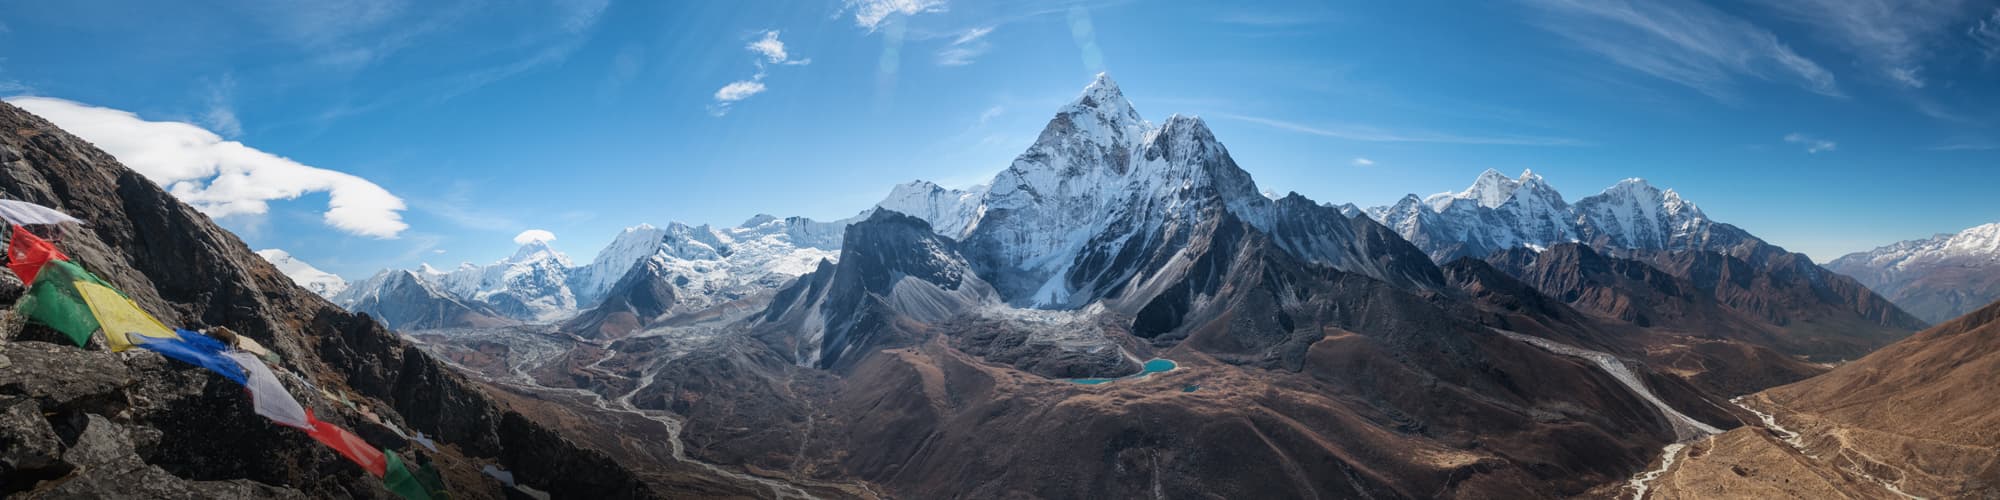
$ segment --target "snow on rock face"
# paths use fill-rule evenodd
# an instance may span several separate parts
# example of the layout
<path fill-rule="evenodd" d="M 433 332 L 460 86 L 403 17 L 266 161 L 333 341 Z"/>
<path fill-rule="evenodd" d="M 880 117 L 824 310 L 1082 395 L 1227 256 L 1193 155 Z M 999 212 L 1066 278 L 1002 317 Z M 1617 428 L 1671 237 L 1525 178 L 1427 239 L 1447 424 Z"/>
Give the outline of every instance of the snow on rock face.
<path fill-rule="evenodd" d="M 595 304 L 630 269 L 642 260 L 654 254 L 660 247 L 667 233 L 665 229 L 645 224 L 641 224 L 623 230 L 611 243 L 599 252 L 590 264 L 581 267 L 572 272 L 569 284 L 579 304 Z"/>
<path fill-rule="evenodd" d="M 1712 221 L 1696 206 L 1672 190 L 1661 190 L 1640 179 L 1626 179 L 1600 193 L 1570 204 L 1540 176 L 1529 170 L 1513 180 L 1488 169 L 1466 190 L 1455 193 L 1441 193 L 1420 199 L 1411 194 L 1393 206 L 1371 208 L 1365 213 L 1393 229 L 1440 262 L 1460 257 L 1481 257 L 1510 248 L 1545 247 L 1568 242 L 1581 242 L 1601 247 L 1636 250 L 1702 250 L 1723 251 L 1756 238 L 1737 228 Z"/>
<path fill-rule="evenodd" d="M 300 286 L 323 297 L 331 298 L 348 288 L 348 282 L 338 276 L 318 269 L 291 256 L 288 252 L 278 249 L 266 249 L 255 252 L 271 263 Z"/>
<path fill-rule="evenodd" d="M 1632 178 L 1624 180 L 1597 195 L 1578 200 L 1575 209 L 1579 235 L 1587 241 L 1600 242 L 1617 248 L 1640 249 L 1688 249 L 1689 237 L 1700 234 L 1711 222 L 1693 203 L 1685 201 L 1673 190 L 1663 191 L 1652 186 L 1643 179 Z"/>
<path fill-rule="evenodd" d="M 642 262 L 650 262 L 677 292 L 677 308 L 693 310 L 775 288 L 794 277 L 811 272 L 819 260 L 836 258 L 845 221 L 819 222 L 800 217 L 782 218 L 761 214 L 732 229 L 671 223 L 664 228 L 643 225 L 626 230 L 589 265 L 578 269 L 571 283 L 583 305 L 596 305 L 621 277 Z"/>
<path fill-rule="evenodd" d="M 441 277 L 442 288 L 448 293 L 463 300 L 473 300 L 491 305 L 502 314 L 524 321 L 554 321 L 575 313 L 579 305 L 568 285 L 570 270 L 574 266 L 567 256 L 553 249 L 544 240 L 530 239 L 512 256 L 487 266 L 465 265 Z"/>
<path fill-rule="evenodd" d="M 1057 111 L 1034 144 L 994 179 L 982 201 L 987 217 L 974 232 L 983 232 L 1001 248 L 1011 266 L 1050 271 L 1065 264 L 1048 258 L 1046 262 L 1026 262 L 1036 257 L 1070 253 L 1090 237 L 1092 231 L 1111 210 L 1132 163 L 1136 146 L 1153 126 L 1141 117 L 1108 76 L 1100 74 L 1077 99 Z M 996 213 L 1004 213 L 998 224 L 989 223 Z"/>
<path fill-rule="evenodd" d="M 982 185 L 963 190 L 946 188 L 927 181 L 920 180 L 895 186 L 884 200 L 875 207 L 911 216 L 928 222 L 939 235 L 961 240 L 984 213 L 980 201 L 988 190 L 988 186 Z"/>
<path fill-rule="evenodd" d="M 1319 210 L 1281 210 L 1275 200 L 1261 193 L 1247 172 L 1239 167 L 1201 118 L 1175 114 L 1157 127 L 1142 119 L 1107 76 L 1100 75 L 1076 100 L 1060 109 L 1031 147 L 994 178 L 981 202 L 983 212 L 965 236 L 966 251 L 1010 303 L 1032 307 L 1065 309 L 1085 306 L 1161 269 L 1141 268 L 1138 255 L 1159 255 L 1163 246 L 1182 244 L 1197 223 L 1225 211 L 1268 234 L 1276 228 L 1314 227 L 1336 231 L 1325 235 L 1277 235 L 1283 249 L 1311 262 L 1403 284 L 1406 273 L 1369 255 L 1374 249 L 1362 248 L 1340 211 L 1308 202 L 1297 205 Z M 1322 218 L 1342 224 L 1315 224 L 1283 218 Z"/>

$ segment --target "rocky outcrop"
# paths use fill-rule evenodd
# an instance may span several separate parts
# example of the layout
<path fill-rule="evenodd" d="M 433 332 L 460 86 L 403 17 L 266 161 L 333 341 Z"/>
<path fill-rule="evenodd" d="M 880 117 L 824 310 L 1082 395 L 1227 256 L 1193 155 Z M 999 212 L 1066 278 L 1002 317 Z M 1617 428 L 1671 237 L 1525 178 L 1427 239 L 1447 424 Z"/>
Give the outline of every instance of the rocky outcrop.
<path fill-rule="evenodd" d="M 850 226 L 846 231 L 839 263 L 823 262 L 819 269 L 779 291 L 759 321 L 772 342 L 792 351 L 798 364 L 830 368 L 851 363 L 850 353 L 858 355 L 883 347 L 912 340 L 896 324 L 906 319 L 923 323 L 936 323 L 948 320 L 966 309 L 993 300 L 993 291 L 959 254 L 957 242 L 935 234 L 926 221 L 887 210 L 876 210 L 868 219 Z"/>
<path fill-rule="evenodd" d="M 497 463 L 514 469 L 525 484 L 552 491 L 596 493 L 593 497 L 643 497 L 655 494 L 597 453 L 538 432 L 535 426 L 503 425 L 510 413 L 474 385 L 371 320 L 344 311 L 298 285 L 206 217 L 91 145 L 13 106 L 0 104 L 0 195 L 60 209 L 88 223 L 65 231 L 56 242 L 77 262 L 114 285 L 165 323 L 190 326 L 225 326 L 273 350 L 283 360 L 278 368 L 301 375 L 319 388 L 344 391 L 383 420 L 437 437 L 450 446 L 440 459 L 455 495 L 470 498 L 498 496 L 497 486 L 477 480 L 476 463 Z M 277 427 L 251 413 L 241 390 L 194 368 L 174 365 L 148 353 L 117 355 L 32 340 L 49 336 L 29 325 L 4 346 L 9 362 L 0 397 L 32 400 L 59 435 L 109 424 L 128 431 L 143 467 L 102 467 L 53 478 L 40 477 L 60 469 L 42 459 L 22 459 L 3 484 L 40 480 L 30 491 L 84 495 L 123 490 L 133 479 L 161 479 L 160 483 L 204 495 L 284 496 L 286 487 L 306 496 L 386 496 L 377 481 L 291 430 Z M 317 391 L 293 387 L 325 419 L 381 439 L 357 413 L 312 401 Z M 567 490 L 574 478 L 543 474 L 533 466 L 602 467 L 594 489 Z M 26 432 L 0 439 L 39 442 L 31 425 Z M 383 439 L 377 446 L 407 450 L 407 444 Z M 64 462 L 80 445 L 65 439 Z M 94 450 L 122 448 L 114 436 L 108 446 L 91 445 Z M 193 482 L 184 485 L 161 478 L 161 474 Z"/>

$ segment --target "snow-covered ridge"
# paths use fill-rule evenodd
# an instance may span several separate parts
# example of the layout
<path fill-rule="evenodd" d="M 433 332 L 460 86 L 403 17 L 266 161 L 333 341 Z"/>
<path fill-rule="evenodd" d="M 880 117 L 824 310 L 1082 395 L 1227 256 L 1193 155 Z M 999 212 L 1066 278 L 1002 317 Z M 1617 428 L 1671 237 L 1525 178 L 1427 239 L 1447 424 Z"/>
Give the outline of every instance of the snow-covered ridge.
<path fill-rule="evenodd" d="M 266 249 L 255 252 L 271 263 L 300 286 L 323 297 L 331 297 L 343 291 L 348 287 L 348 283 L 339 276 L 320 270 L 280 249 Z"/>
<path fill-rule="evenodd" d="M 1903 241 L 1864 252 L 1859 252 L 1840 257 L 1829 263 L 1833 267 L 1859 266 L 1895 272 L 1902 272 L 1955 260 L 1992 261 L 2000 262 L 2000 222 L 1972 227 L 1956 233 L 1937 234 L 1930 238 Z"/>
<path fill-rule="evenodd" d="M 1410 195 L 1394 205 L 1367 209 L 1364 213 L 1391 228 L 1440 261 L 1469 256 L 1482 257 L 1501 250 L 1520 247 L 1541 248 L 1568 242 L 1581 242 L 1604 247 L 1639 250 L 1719 250 L 1754 238 L 1739 229 L 1712 221 L 1694 204 L 1672 189 L 1660 189 L 1639 178 L 1627 178 L 1597 194 L 1569 203 L 1541 176 L 1526 170 L 1518 178 L 1509 178 L 1489 168 L 1464 191 L 1441 193 L 1422 198 Z"/>

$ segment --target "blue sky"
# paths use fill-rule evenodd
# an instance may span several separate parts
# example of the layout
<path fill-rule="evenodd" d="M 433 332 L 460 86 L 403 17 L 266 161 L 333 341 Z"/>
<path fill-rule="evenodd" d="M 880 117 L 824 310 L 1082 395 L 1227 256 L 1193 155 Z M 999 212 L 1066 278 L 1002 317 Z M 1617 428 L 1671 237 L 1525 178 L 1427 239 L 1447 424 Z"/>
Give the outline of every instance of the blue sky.
<path fill-rule="evenodd" d="M 737 223 L 757 213 L 839 219 L 869 206 L 894 184 L 920 178 L 962 186 L 990 178 L 1031 142 L 1049 116 L 1101 71 L 1109 71 L 1148 119 L 1200 114 L 1264 188 L 1330 201 L 1380 206 L 1404 195 L 1462 189 L 1483 169 L 1536 170 L 1574 201 L 1628 176 L 1677 189 L 1711 215 L 1817 259 L 2000 219 L 2000 27 L 1997 2 L 1872 0 L 1373 2 L 973 2 L 962 0 L 749 1 L 459 0 L 220 1 L 190 5 L 153 2 L 0 0 L 0 95 L 32 96 L 82 129 L 140 134 L 120 156 L 214 215 L 256 248 L 278 248 L 353 280 L 381 268 L 491 261 L 512 253 L 514 235 L 530 228 L 551 231 L 557 247 L 585 261 L 621 228 L 643 222 Z"/>

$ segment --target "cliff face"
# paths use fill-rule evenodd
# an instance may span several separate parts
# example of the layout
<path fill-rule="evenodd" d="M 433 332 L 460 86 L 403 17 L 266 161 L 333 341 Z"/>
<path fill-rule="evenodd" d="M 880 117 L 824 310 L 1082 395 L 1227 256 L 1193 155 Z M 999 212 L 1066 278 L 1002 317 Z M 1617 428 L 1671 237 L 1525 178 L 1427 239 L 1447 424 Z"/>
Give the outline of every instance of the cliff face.
<path fill-rule="evenodd" d="M 14 106 L 0 103 L 0 196 L 55 207 L 88 222 L 82 227 L 68 227 L 55 241 L 72 259 L 114 285 L 163 322 L 187 327 L 225 326 L 268 347 L 282 358 L 279 368 L 302 376 L 317 388 L 344 393 L 385 422 L 435 437 L 443 453 L 432 454 L 454 495 L 472 498 L 500 496 L 499 484 L 477 473 L 484 463 L 510 468 L 521 483 L 561 494 L 595 498 L 651 497 L 656 493 L 600 454 L 577 446 L 507 410 L 475 385 L 369 319 L 346 312 L 294 283 L 234 236 L 97 148 Z M 0 349 L 0 437 L 0 491 L 61 495 L 135 491 L 138 483 L 157 484 L 197 497 L 336 496 L 382 497 L 389 494 L 372 478 L 294 430 L 279 428 L 255 415 L 242 391 L 204 372 L 143 352 L 116 354 L 48 342 L 60 337 L 8 313 Z M 411 451 L 412 444 L 299 383 L 291 391 L 323 419 L 353 429 L 377 446 Z M 21 294 L 19 281 L 10 274 L 0 281 L 0 304 L 11 305 Z"/>

